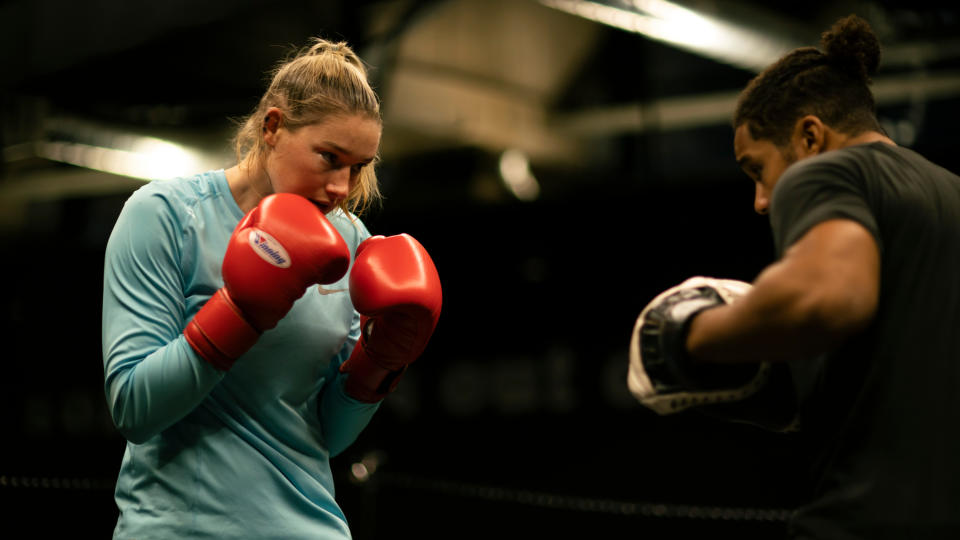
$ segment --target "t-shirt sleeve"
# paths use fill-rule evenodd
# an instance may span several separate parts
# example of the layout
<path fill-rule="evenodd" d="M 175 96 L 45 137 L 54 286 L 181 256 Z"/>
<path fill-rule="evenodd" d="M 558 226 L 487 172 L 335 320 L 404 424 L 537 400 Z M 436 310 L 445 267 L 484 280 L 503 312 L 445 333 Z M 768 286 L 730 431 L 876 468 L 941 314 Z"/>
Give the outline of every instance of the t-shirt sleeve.
<path fill-rule="evenodd" d="M 774 190 L 770 213 L 770 219 L 777 256 L 782 256 L 787 249 L 817 224 L 834 219 L 848 219 L 858 222 L 871 233 L 882 251 L 882 245 L 876 220 L 870 207 L 861 170 L 854 165 L 836 157 L 824 155 L 795 163 L 784 173 Z"/>
<path fill-rule="evenodd" d="M 366 427 L 379 407 L 380 403 L 367 403 L 361 402 L 347 395 L 344 386 L 345 375 L 339 371 L 340 366 L 349 358 L 360 337 L 360 314 L 354 310 L 351 327 L 344 345 L 331 362 L 319 400 L 318 414 L 327 447 L 331 456 L 337 455 L 349 447 Z M 356 248 L 371 235 L 362 221 L 354 215 L 345 217 L 341 215 L 334 222 L 343 237 L 351 247 L 351 261 L 355 260 Z"/>
<path fill-rule="evenodd" d="M 128 200 L 120 214 L 108 241 L 105 257 L 102 323 L 102 336 L 105 390 L 111 415 L 119 430 L 132 442 L 141 442 L 168 427 L 194 409 L 222 377 L 221 373 L 198 358 L 182 335 L 185 319 L 185 304 L 180 264 L 181 229 L 177 217 L 165 197 L 141 188 Z"/>

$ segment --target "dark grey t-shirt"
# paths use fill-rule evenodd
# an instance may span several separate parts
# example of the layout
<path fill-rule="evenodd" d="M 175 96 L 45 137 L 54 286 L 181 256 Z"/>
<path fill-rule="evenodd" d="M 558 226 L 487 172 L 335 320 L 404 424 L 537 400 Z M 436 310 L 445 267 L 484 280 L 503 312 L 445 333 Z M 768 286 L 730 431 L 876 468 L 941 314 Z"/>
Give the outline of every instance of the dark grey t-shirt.
<path fill-rule="evenodd" d="M 790 527 L 794 538 L 960 538 L 960 178 L 908 149 L 874 142 L 830 152 L 795 163 L 784 173 L 773 193 L 770 217 L 778 257 L 814 225 L 837 217 L 857 221 L 874 235 L 881 254 L 880 306 L 873 325 L 838 350 L 824 357 L 790 365 L 800 403 L 802 437 L 809 445 L 816 483 L 812 502 L 798 511 Z"/>

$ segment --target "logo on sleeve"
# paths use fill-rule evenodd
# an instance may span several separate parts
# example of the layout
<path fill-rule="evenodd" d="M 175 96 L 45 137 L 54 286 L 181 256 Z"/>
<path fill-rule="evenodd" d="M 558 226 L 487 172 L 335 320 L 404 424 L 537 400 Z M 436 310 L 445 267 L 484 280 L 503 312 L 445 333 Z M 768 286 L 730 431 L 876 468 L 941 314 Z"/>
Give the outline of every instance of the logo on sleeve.
<path fill-rule="evenodd" d="M 258 255 L 269 263 L 281 268 L 286 268 L 290 267 L 290 257 L 281 244 L 270 235 L 257 229 L 252 229 L 249 234 L 249 242 L 251 246 Z"/>

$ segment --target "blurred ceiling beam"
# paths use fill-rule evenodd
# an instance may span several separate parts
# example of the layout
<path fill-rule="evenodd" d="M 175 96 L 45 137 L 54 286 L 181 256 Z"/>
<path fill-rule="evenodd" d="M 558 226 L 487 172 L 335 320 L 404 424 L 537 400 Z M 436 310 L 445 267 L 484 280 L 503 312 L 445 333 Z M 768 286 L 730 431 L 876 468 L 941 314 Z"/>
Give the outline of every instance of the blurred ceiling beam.
<path fill-rule="evenodd" d="M 513 147 L 540 162 L 575 162 L 578 154 L 577 140 L 551 130 L 547 120 L 551 106 L 593 52 L 601 28 L 594 23 L 546 8 L 534 2 L 510 0 L 454 0 L 437 5 L 431 12 L 408 26 L 396 42 L 392 64 L 385 74 L 384 120 L 385 124 L 384 155 L 402 155 L 445 146 L 475 146 L 497 152 Z"/>
<path fill-rule="evenodd" d="M 763 14 L 754 9 L 749 18 L 739 20 L 722 16 L 725 11 L 719 8 L 711 12 L 689 8 L 677 2 L 662 0 L 539 0 L 543 5 L 626 31 L 640 34 L 648 38 L 739 68 L 757 72 L 787 51 L 802 44 L 802 36 L 806 33 L 804 27 L 796 22 Z"/>
<path fill-rule="evenodd" d="M 594 137 L 633 133 L 674 131 L 727 123 L 731 121 L 739 91 L 735 91 L 667 98 L 644 103 L 630 103 L 557 114 L 552 117 L 551 122 L 555 130 L 573 137 Z M 889 76 L 875 80 L 872 87 L 878 107 L 914 103 L 919 103 L 960 97 L 960 72 L 927 73 L 916 73 L 897 76 Z"/>

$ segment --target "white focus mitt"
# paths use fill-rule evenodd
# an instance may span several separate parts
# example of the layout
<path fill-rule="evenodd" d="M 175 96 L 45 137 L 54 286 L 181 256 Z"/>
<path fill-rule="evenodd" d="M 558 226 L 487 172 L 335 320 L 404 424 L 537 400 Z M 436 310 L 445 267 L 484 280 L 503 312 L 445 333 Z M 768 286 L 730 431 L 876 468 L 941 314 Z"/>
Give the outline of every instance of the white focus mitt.
<path fill-rule="evenodd" d="M 732 303 L 750 291 L 752 285 L 741 281 L 703 277 L 693 277 L 655 297 L 641 312 L 634 327 L 630 343 L 629 356 L 628 386 L 632 394 L 645 406 L 662 415 L 676 413 L 695 406 L 729 403 L 745 399 L 759 391 L 769 379 L 771 367 L 768 363 L 718 364 L 695 363 L 690 359 L 685 345 L 690 323 L 695 316 L 704 310 Z"/>

